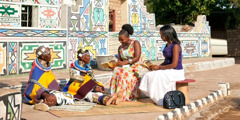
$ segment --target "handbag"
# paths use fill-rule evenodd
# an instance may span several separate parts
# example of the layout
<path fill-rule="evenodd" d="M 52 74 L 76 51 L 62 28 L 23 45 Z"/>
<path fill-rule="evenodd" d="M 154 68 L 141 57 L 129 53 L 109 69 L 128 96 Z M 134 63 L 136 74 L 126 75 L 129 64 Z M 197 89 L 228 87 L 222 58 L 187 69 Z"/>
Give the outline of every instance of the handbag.
<path fill-rule="evenodd" d="M 185 98 L 184 94 L 180 91 L 171 91 L 167 92 L 164 96 L 163 103 L 163 107 L 169 109 L 179 108 L 185 105 Z"/>

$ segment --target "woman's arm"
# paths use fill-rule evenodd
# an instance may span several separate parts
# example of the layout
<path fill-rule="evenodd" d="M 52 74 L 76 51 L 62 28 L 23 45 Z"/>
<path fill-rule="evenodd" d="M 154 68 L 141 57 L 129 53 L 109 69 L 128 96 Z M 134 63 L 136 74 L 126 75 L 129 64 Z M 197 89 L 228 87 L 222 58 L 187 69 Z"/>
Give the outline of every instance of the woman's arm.
<path fill-rule="evenodd" d="M 141 56 L 141 46 L 139 42 L 135 40 L 134 43 L 134 57 L 132 59 L 132 64 L 133 64 L 139 61 L 139 60 Z M 129 64 L 130 64 L 129 60 L 128 63 Z"/>
<path fill-rule="evenodd" d="M 119 45 L 118 52 L 118 61 L 122 61 L 120 54 L 121 45 L 120 47 Z"/>
<path fill-rule="evenodd" d="M 132 63 L 131 64 L 133 64 L 139 61 L 139 60 L 141 56 L 141 46 L 139 42 L 135 40 L 133 44 L 134 44 L 134 57 L 132 59 Z M 129 64 L 131 63 L 127 60 L 123 61 L 122 62 L 121 58 L 119 58 L 121 61 L 118 61 L 117 64 L 118 66 L 122 66 L 128 64 Z M 120 51 L 118 54 L 120 55 Z"/>
<path fill-rule="evenodd" d="M 180 46 L 177 44 L 175 44 L 173 48 L 173 56 L 172 63 L 167 65 L 160 65 L 156 67 L 152 68 L 152 69 L 156 70 L 163 69 L 172 69 L 177 67 L 179 58 L 179 53 L 181 50 Z"/>

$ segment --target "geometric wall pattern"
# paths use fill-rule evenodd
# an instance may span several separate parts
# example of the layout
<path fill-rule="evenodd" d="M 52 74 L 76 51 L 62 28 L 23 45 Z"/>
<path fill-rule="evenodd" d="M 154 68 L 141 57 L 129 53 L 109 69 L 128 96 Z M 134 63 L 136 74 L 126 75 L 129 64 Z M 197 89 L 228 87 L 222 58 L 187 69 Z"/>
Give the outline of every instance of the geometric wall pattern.
<path fill-rule="evenodd" d="M 66 37 L 66 30 L 42 30 L 26 29 L 6 29 L 0 28 L 0 37 Z"/>
<path fill-rule="evenodd" d="M 182 40 L 182 46 L 181 44 L 182 49 L 182 53 L 183 57 L 198 57 L 198 51 L 199 53 L 198 49 L 199 51 L 198 46 L 198 40 Z"/>
<path fill-rule="evenodd" d="M 21 27 L 21 13 L 22 15 L 21 6 L 24 5 L 31 6 L 35 7 L 34 14 L 28 14 L 33 16 L 30 17 L 38 17 L 37 20 L 38 26 L 36 27 L 43 28 L 58 28 L 59 24 L 60 16 L 60 7 L 62 3 L 62 0 L 19 0 L 0 0 L 0 27 Z M 9 4 L 5 3 L 1 3 L 1 1 L 2 1 L 13 2 Z M 35 14 L 36 14 L 39 13 L 39 15 L 33 15 Z"/>
<path fill-rule="evenodd" d="M 149 14 L 146 9 L 146 6 L 144 4 L 144 0 L 128 0 L 128 14 L 129 22 L 133 27 L 135 32 L 155 32 L 155 15 L 153 14 Z"/>
<path fill-rule="evenodd" d="M 69 64 L 73 62 L 77 59 L 76 54 L 77 50 L 81 48 L 86 50 L 87 48 L 90 52 L 92 63 L 90 64 L 95 65 L 96 65 L 95 56 L 98 55 L 107 55 L 107 36 L 104 35 L 106 34 L 101 35 L 97 33 L 99 32 L 94 32 L 97 34 L 91 34 L 90 36 L 74 37 L 69 37 L 68 40 L 69 47 L 70 51 L 69 50 L 70 56 L 69 54 L 70 62 Z M 87 33 L 86 31 L 85 33 Z"/>
<path fill-rule="evenodd" d="M 108 0 L 84 0 L 81 2 L 83 2 L 82 4 L 78 10 L 78 12 L 73 12 L 71 8 L 72 7 L 68 7 L 68 30 L 73 31 L 108 31 L 108 23 L 109 25 L 108 18 L 108 13 L 109 15 L 108 6 Z"/>
<path fill-rule="evenodd" d="M 58 42 L 23 42 L 19 42 L 19 47 L 21 56 L 20 59 L 20 66 L 19 73 L 28 72 L 31 70 L 32 63 L 36 58 L 36 50 L 38 47 L 43 45 L 50 48 L 51 56 L 51 60 L 50 60 L 52 67 L 52 69 L 65 68 L 66 68 L 66 42 L 64 41 L 60 41 Z"/>
<path fill-rule="evenodd" d="M 156 53 L 156 48 L 155 44 L 156 45 L 155 41 L 155 37 L 131 37 L 132 39 L 137 40 L 139 41 L 142 49 L 141 52 L 142 50 L 142 54 L 145 60 L 156 60 L 156 55 L 155 57 Z"/>
<path fill-rule="evenodd" d="M 39 26 L 42 28 L 57 28 L 58 26 L 59 21 L 58 20 L 58 7 L 50 7 L 40 6 L 40 11 Z"/>
<path fill-rule="evenodd" d="M 18 51 L 17 52 L 18 47 L 17 42 L 9 42 L 8 49 L 9 47 L 8 52 L 9 50 L 8 59 L 9 59 L 8 62 L 9 62 L 8 69 L 8 74 L 17 74 L 17 70 L 18 70 L 17 64 L 18 54 L 17 55 Z"/>
<path fill-rule="evenodd" d="M 7 52 L 7 43 L 5 42 L 0 42 L 0 75 L 2 75 L 3 73 L 3 75 L 7 74 L 7 54 L 6 56 Z"/>
<path fill-rule="evenodd" d="M 159 39 L 157 40 L 156 41 L 156 58 L 157 60 L 164 59 L 163 52 L 163 50 L 166 45 L 167 44 L 160 39 Z"/>
<path fill-rule="evenodd" d="M 108 24 L 109 26 L 108 18 L 109 10 L 108 0 L 83 0 L 78 10 L 78 12 L 74 12 L 71 7 L 68 7 L 68 36 L 69 52 L 70 53 L 69 58 L 69 64 L 76 60 L 76 56 L 74 52 L 81 48 L 83 49 L 87 49 L 90 51 L 91 57 L 91 63 L 92 65 L 96 65 L 96 55 L 107 55 L 108 41 Z"/>
<path fill-rule="evenodd" d="M 12 4 L 6 4 L 0 3 L 0 27 L 20 27 L 20 22 L 21 22 L 20 18 L 21 12 L 20 5 Z"/>
<path fill-rule="evenodd" d="M 35 58 L 35 54 L 36 48 L 42 45 L 48 46 L 51 50 L 52 58 L 52 69 L 66 68 L 72 62 L 77 59 L 76 57 L 76 53 L 79 48 L 88 49 L 91 55 L 91 65 L 96 65 L 96 55 L 109 55 L 109 47 L 119 47 L 117 46 L 109 46 L 109 40 L 118 40 L 118 33 L 109 32 L 109 0 L 82 0 L 77 12 L 72 11 L 72 7 L 67 7 L 67 30 L 58 30 L 61 18 L 60 17 L 61 4 L 64 3 L 63 0 L 0 0 L 0 27 L 5 26 L 4 28 L 0 28 L 0 75 L 22 73 L 30 71 L 32 62 Z M 134 28 L 134 33 L 131 38 L 139 41 L 142 47 L 142 52 L 145 59 L 154 60 L 164 59 L 162 51 L 166 43 L 162 41 L 159 32 L 155 30 L 155 15 L 148 13 L 144 4 L 144 0 L 127 0 L 127 8 L 128 13 L 127 15 L 128 21 Z M 210 54 L 210 28 L 205 16 L 200 16 L 196 23 L 196 33 L 177 33 L 178 36 L 182 43 L 181 45 L 183 57 L 208 57 Z M 46 30 L 40 29 L 10 29 L 7 27 L 20 27 L 21 5 L 33 5 L 37 6 L 38 20 L 38 28 L 51 28 Z M 3 1 L 8 1 L 9 4 Z"/>
<path fill-rule="evenodd" d="M 14 92 L 9 94 L 9 93 L 5 95 L 1 95 L 0 100 L 0 111 L 1 111 L 0 115 L 0 119 L 3 120 L 20 120 L 21 118 L 22 102 L 22 97 L 20 92 Z"/>
<path fill-rule="evenodd" d="M 48 5 L 59 5 L 59 2 L 63 0 L 20 0 L 24 3 L 28 3 L 35 4 Z M 15 1 L 17 0 L 13 0 L 11 1 Z"/>
<path fill-rule="evenodd" d="M 205 33 L 178 33 L 177 35 L 181 42 L 182 54 L 184 58 L 193 57 L 207 57 L 210 55 L 209 42 L 210 35 Z M 159 32 L 152 33 L 144 32 L 146 33 L 142 33 L 136 32 L 138 33 L 134 33 L 131 37 L 131 39 L 137 40 L 139 41 L 142 48 L 142 55 L 144 56 L 145 60 L 157 60 L 164 59 L 163 54 L 162 52 L 166 44 L 166 43 L 162 41 Z M 118 33 L 109 32 L 109 38 L 111 41 L 114 37 L 114 39 L 118 39 Z M 113 47 L 117 47 L 119 46 L 115 46 Z"/>

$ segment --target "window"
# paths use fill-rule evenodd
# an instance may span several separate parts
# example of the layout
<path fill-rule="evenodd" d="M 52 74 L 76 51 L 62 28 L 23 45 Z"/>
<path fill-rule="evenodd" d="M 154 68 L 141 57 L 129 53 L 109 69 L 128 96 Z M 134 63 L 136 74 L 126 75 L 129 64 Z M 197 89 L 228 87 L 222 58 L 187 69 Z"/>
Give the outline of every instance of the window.
<path fill-rule="evenodd" d="M 22 8 L 21 22 L 21 26 L 24 27 L 32 27 L 32 6 L 23 5 Z"/>
<path fill-rule="evenodd" d="M 115 31 L 115 10 L 109 10 L 109 31 Z"/>

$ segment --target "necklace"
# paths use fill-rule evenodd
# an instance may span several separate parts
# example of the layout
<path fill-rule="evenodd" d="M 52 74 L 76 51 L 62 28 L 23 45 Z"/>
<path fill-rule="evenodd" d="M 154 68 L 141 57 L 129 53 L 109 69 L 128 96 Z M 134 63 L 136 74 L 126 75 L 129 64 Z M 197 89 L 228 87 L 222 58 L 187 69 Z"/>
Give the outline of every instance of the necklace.
<path fill-rule="evenodd" d="M 48 66 L 48 61 L 45 61 L 41 59 L 39 59 L 39 63 L 42 64 L 46 69 Z"/>

